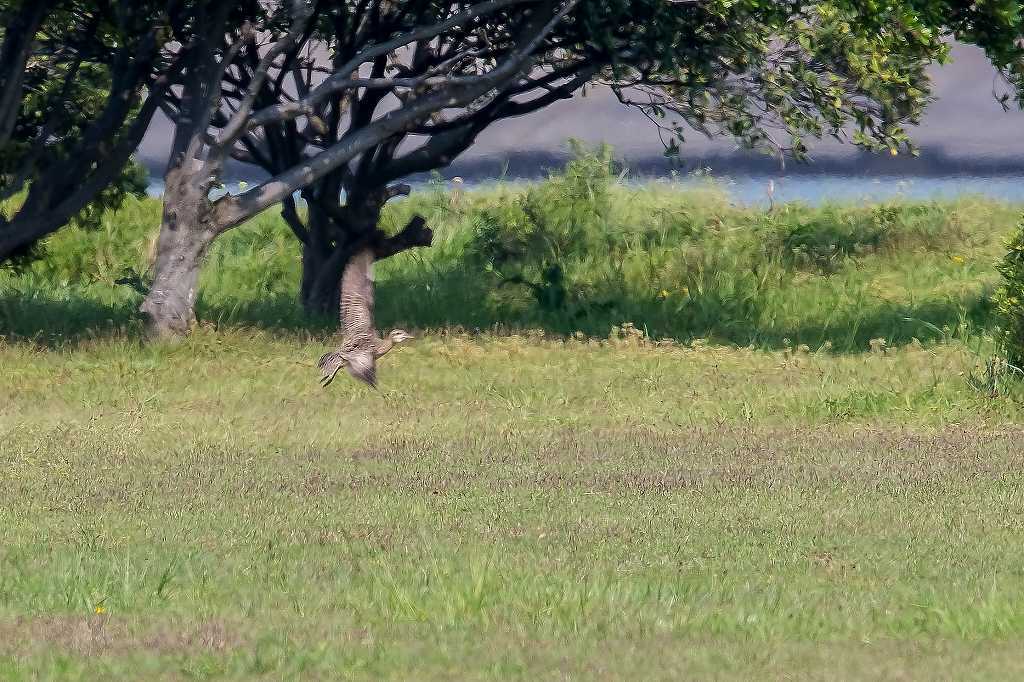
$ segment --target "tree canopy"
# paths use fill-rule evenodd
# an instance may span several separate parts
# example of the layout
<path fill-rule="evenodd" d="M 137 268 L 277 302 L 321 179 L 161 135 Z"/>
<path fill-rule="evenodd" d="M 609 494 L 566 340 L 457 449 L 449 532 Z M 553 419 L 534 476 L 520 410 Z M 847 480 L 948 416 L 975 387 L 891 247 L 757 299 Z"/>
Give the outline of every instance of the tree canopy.
<path fill-rule="evenodd" d="M 735 136 L 748 145 L 800 156 L 805 152 L 804 136 L 852 134 L 854 142 L 894 151 L 909 144 L 901 125 L 916 120 L 928 99 L 925 65 L 946 55 L 940 32 L 916 22 L 914 14 L 888 9 L 866 12 L 855 2 L 761 2 L 757 0 L 489 0 L 482 2 L 325 2 L 292 0 L 272 7 L 263 25 L 222 23 L 208 34 L 211 58 L 172 106 L 178 130 L 165 216 L 196 225 L 201 243 L 280 202 L 313 267 L 308 294 L 322 306 L 334 289 L 348 255 L 361 243 L 375 242 L 382 256 L 430 241 L 421 224 L 409 227 L 397 244 L 379 233 L 376 220 L 385 201 L 408 190 L 397 182 L 409 175 L 443 167 L 472 145 L 480 132 L 501 119 L 533 113 L 588 86 L 609 86 L 624 104 L 643 110 L 668 136 L 665 143 L 674 150 L 686 129 Z M 272 177 L 244 194 L 205 202 L 229 157 L 260 166 Z M 190 307 L 168 282 L 158 282 L 144 308 L 153 316 L 169 300 L 175 309 Z M 314 207 L 305 221 L 298 216 L 292 197 L 298 189 Z M 181 219 L 180 211 L 196 202 L 207 204 L 195 215 Z"/>
<path fill-rule="evenodd" d="M 173 2 L 104 3 L 54 0 L 0 2 L 4 28 L 0 48 L 0 201 L 20 197 L 10 214 L 0 217 L 0 261 L 29 252 L 39 240 L 75 218 L 89 225 L 104 209 L 117 205 L 126 192 L 141 193 L 146 189 L 143 169 L 129 162 L 169 86 L 176 66 L 166 44 L 174 38 L 171 21 L 179 18 Z"/>

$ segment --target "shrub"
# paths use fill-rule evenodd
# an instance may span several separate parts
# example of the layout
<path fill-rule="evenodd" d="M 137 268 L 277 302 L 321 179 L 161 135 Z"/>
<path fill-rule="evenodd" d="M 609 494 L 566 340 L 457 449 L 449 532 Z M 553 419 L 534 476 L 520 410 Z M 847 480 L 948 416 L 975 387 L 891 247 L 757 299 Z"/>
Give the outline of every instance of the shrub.
<path fill-rule="evenodd" d="M 152 199 L 127 197 L 116 211 L 110 210 L 104 213 L 95 225 L 87 226 L 76 222 L 49 237 L 41 247 L 45 257 L 32 262 L 30 267 L 32 272 L 59 285 L 102 283 L 113 285 L 117 279 L 131 273 L 144 272 L 148 266 L 148 252 L 160 221 L 160 204 Z"/>
<path fill-rule="evenodd" d="M 146 203 L 149 175 L 145 166 L 132 158 L 113 183 L 98 193 L 92 201 L 68 221 L 67 226 L 49 238 L 35 243 L 15 253 L 11 258 L 0 263 L 0 268 L 27 272 L 37 263 L 51 259 L 65 257 L 58 247 L 56 257 L 51 252 L 50 246 L 72 244 L 75 240 L 99 241 L 108 249 L 113 243 L 109 238 L 112 233 L 111 222 L 120 220 L 123 216 L 137 214 L 136 208 Z M 0 218 L 9 218 L 20 209 L 29 193 L 24 190 L 0 203 Z M 103 270 L 105 264 L 85 263 L 86 269 Z M 106 274 L 83 271 L 81 275 L 95 279 Z M 107 233 L 95 240 L 90 236 L 91 231 Z M 91 262 L 92 256 L 84 251 L 79 257 Z M 75 238 L 70 240 L 62 235 L 69 231 L 75 233 Z M 100 257 L 109 259 L 110 253 Z M 71 271 L 71 277 L 79 275 Z M 119 242 L 122 235 L 117 235 Z"/>
<path fill-rule="evenodd" d="M 1018 224 L 1016 231 L 1010 238 L 1007 245 L 1007 252 L 997 267 L 1004 281 L 995 296 L 995 303 L 1000 322 L 1001 344 L 1007 360 L 1015 368 L 1024 369 L 1024 218 Z"/>
<path fill-rule="evenodd" d="M 604 147 L 589 152 L 574 143 L 575 157 L 561 173 L 552 173 L 545 182 L 533 187 L 510 203 L 486 207 L 477 214 L 467 253 L 483 270 L 491 275 L 498 290 L 493 292 L 493 297 L 508 304 L 506 291 L 499 291 L 510 285 L 529 293 L 543 311 L 563 310 L 572 297 L 566 272 L 574 264 L 615 246 L 607 222 L 611 210 L 610 185 L 612 181 L 612 161 L 610 148 Z"/>

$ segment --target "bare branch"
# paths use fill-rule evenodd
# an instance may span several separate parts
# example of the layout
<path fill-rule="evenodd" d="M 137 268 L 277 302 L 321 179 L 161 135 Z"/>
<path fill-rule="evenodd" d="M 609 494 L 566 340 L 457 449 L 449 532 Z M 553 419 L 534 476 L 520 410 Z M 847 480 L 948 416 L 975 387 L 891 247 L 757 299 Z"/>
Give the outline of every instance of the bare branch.
<path fill-rule="evenodd" d="M 376 260 L 382 260 L 412 248 L 421 247 L 428 247 L 432 245 L 433 233 L 422 216 L 415 215 L 402 230 L 393 236 L 389 237 L 374 245 L 374 252 Z"/>
<path fill-rule="evenodd" d="M 292 23 L 285 37 L 275 42 L 262 58 L 254 71 L 252 80 L 248 85 L 248 92 L 218 138 L 217 145 L 223 148 L 234 143 L 246 128 L 246 123 L 264 83 L 275 60 L 282 54 L 296 45 L 304 34 L 307 26 L 314 13 L 314 6 L 307 0 L 292 0 Z"/>
<path fill-rule="evenodd" d="M 216 202 L 215 215 L 219 230 L 228 229 L 285 198 L 298 188 L 309 184 L 397 133 L 405 132 L 431 113 L 444 109 L 468 105 L 489 91 L 506 85 L 532 66 L 532 53 L 553 29 L 580 0 L 570 0 L 545 21 L 541 16 L 532 17 L 524 27 L 519 45 L 504 61 L 489 72 L 473 78 L 460 79 L 412 100 L 406 105 L 391 111 L 369 125 L 348 133 L 336 143 L 307 162 L 291 168 L 263 183 L 260 188 L 235 197 L 224 197 Z"/>
<path fill-rule="evenodd" d="M 275 120 L 284 120 L 308 114 L 322 101 L 339 91 L 359 87 L 392 89 L 398 87 L 414 88 L 423 84 L 422 79 L 366 79 L 352 78 L 351 74 L 363 64 L 414 42 L 430 39 L 454 27 L 466 24 L 478 18 L 513 5 L 534 3 L 539 0 L 492 0 L 474 6 L 439 23 L 401 35 L 394 39 L 364 50 L 342 65 L 334 68 L 334 74 L 296 102 L 288 105 L 275 105 L 255 113 L 249 124 L 249 128 L 267 124 Z M 439 84 L 444 79 L 438 79 Z"/>
<path fill-rule="evenodd" d="M 283 201 L 282 211 L 282 215 L 289 227 L 302 244 L 308 244 L 310 239 L 309 233 L 302 221 L 297 211 L 294 197 L 290 196 Z"/>

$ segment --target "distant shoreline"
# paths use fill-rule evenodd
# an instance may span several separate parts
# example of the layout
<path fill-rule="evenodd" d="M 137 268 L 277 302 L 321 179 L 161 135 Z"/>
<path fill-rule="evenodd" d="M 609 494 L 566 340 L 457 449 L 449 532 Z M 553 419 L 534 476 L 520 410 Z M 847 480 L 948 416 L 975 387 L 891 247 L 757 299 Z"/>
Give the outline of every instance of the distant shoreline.
<path fill-rule="evenodd" d="M 807 176 L 882 177 L 902 178 L 911 177 L 931 178 L 966 176 L 989 177 L 1024 176 L 1024 158 L 955 155 L 941 149 L 923 150 L 918 158 L 904 154 L 896 157 L 862 152 L 843 154 L 821 154 L 804 163 L 787 160 L 784 169 L 777 158 L 748 152 L 697 154 L 685 155 L 679 160 L 673 161 L 657 155 L 632 156 L 627 153 L 615 154 L 632 176 L 646 178 L 670 177 L 673 171 L 684 175 L 709 167 L 714 176 L 764 175 L 778 178 Z M 500 179 L 527 180 L 543 178 L 549 170 L 562 167 L 571 157 L 563 152 L 529 151 L 484 157 L 466 156 L 439 172 L 447 180 L 458 175 L 471 183 Z M 266 173 L 255 167 L 233 162 L 226 167 L 225 181 L 231 183 L 241 180 L 258 181 L 267 177 Z M 154 178 L 162 177 L 164 165 L 162 160 L 144 157 L 140 159 Z M 429 180 L 430 174 L 420 174 L 410 179 L 421 182 Z"/>
<path fill-rule="evenodd" d="M 767 173 L 739 173 L 727 175 L 707 175 L 679 173 L 675 176 L 631 174 L 624 179 L 625 184 L 660 184 L 683 191 L 700 187 L 704 182 L 711 182 L 727 194 L 736 206 L 769 205 L 768 188 L 772 187 L 774 204 L 797 202 L 813 205 L 828 203 L 882 202 L 903 199 L 912 201 L 951 200 L 972 196 L 981 197 L 995 201 L 1024 204 L 1024 174 L 988 175 L 959 174 L 942 176 L 914 175 L 886 175 L 825 173 L 780 175 Z M 512 185 L 537 182 L 539 177 L 517 177 L 507 173 L 504 177 L 463 177 L 467 189 L 485 191 L 490 187 L 504 182 Z M 410 183 L 415 194 L 428 189 L 429 177 L 421 176 Z M 149 187 L 149 196 L 160 197 L 164 183 L 155 179 Z M 228 191 L 234 195 L 242 191 L 237 180 L 225 183 Z"/>

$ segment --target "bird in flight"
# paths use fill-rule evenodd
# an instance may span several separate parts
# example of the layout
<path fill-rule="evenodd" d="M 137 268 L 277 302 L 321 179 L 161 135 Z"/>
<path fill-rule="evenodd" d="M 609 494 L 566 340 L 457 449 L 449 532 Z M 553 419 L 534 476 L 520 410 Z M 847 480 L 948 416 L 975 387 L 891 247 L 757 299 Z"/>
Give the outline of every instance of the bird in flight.
<path fill-rule="evenodd" d="M 394 329 L 385 337 L 381 337 L 375 327 L 373 318 L 374 298 L 373 267 L 375 255 L 371 248 L 366 248 L 357 253 L 346 266 L 341 281 L 340 304 L 340 322 L 343 339 L 342 343 L 336 350 L 325 353 L 318 361 L 321 376 L 320 383 L 324 387 L 330 384 L 343 366 L 351 376 L 376 388 L 376 361 L 388 352 L 397 344 L 415 338 L 402 329 Z"/>

